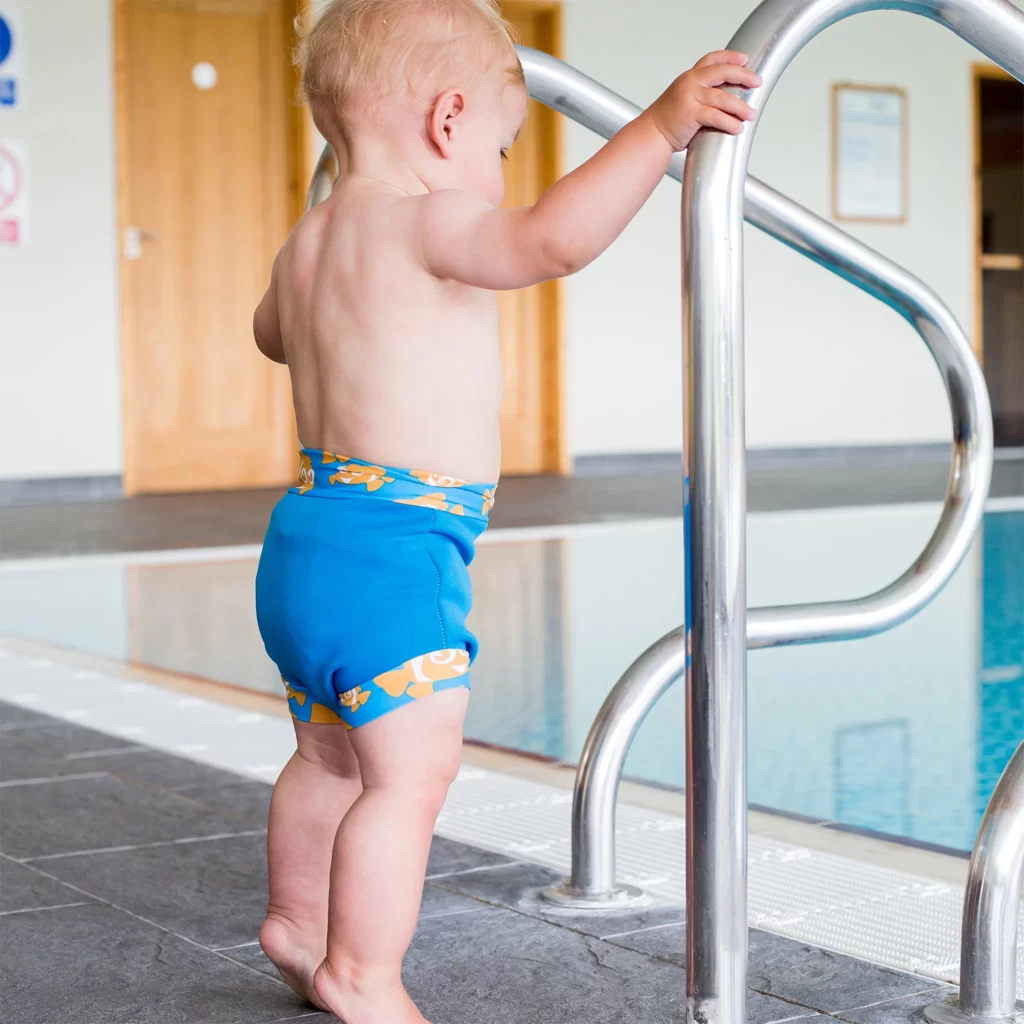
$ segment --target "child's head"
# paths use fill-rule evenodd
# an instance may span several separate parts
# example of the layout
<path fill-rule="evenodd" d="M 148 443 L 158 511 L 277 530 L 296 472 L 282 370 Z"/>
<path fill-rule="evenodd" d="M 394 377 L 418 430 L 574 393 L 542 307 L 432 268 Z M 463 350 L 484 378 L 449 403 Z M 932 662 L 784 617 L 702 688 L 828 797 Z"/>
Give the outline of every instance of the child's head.
<path fill-rule="evenodd" d="M 331 0 L 300 49 L 304 91 L 317 126 L 328 140 L 358 153 L 361 141 L 371 137 L 411 164 L 429 189 L 459 188 L 476 192 L 497 203 L 503 192 L 501 157 L 514 140 L 525 116 L 527 100 L 522 70 L 512 44 L 511 31 L 492 0 Z"/>

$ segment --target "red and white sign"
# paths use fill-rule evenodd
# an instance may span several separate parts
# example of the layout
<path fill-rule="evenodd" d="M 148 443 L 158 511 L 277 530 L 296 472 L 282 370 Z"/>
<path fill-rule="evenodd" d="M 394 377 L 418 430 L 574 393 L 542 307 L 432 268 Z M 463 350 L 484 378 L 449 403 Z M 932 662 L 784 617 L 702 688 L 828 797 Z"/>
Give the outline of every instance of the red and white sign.
<path fill-rule="evenodd" d="M 28 156 L 27 145 L 21 140 L 0 138 L 0 245 L 24 245 L 29 241 Z"/>

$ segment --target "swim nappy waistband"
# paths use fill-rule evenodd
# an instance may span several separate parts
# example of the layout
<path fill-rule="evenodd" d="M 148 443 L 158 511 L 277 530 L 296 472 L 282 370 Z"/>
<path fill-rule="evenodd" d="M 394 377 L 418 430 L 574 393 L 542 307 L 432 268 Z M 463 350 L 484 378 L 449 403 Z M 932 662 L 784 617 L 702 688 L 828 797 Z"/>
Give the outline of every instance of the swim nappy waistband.
<path fill-rule="evenodd" d="M 494 501 L 497 484 L 470 483 L 452 476 L 416 469 L 400 469 L 379 466 L 340 454 L 316 449 L 302 448 L 300 452 L 299 483 L 290 493 L 320 497 L 336 497 L 367 496 L 406 505 L 424 507 L 486 522 Z"/>

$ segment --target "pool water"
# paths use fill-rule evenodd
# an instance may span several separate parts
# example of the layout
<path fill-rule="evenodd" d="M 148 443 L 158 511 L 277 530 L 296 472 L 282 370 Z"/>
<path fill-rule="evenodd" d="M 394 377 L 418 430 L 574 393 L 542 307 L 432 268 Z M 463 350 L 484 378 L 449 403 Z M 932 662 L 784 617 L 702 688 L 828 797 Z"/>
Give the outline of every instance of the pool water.
<path fill-rule="evenodd" d="M 995 782 L 1024 733 L 1024 511 L 989 512 L 973 548 L 949 585 L 921 615 L 885 635 L 845 643 L 750 652 L 748 663 L 749 717 L 749 800 L 756 805 L 967 851 Z M 471 623 L 481 640 L 466 731 L 470 739 L 575 763 L 598 706 L 621 673 L 646 646 L 683 620 L 682 535 L 677 520 L 582 528 L 550 540 L 496 533 L 480 546 L 472 570 L 477 598 Z M 277 693 L 280 678 L 262 651 L 252 605 L 254 558 L 165 562 L 127 557 L 0 572 L 0 632 Z M 938 519 L 937 505 L 753 514 L 748 521 L 748 595 L 751 606 L 855 597 L 885 585 L 915 559 Z M 669 786 L 683 785 L 683 688 L 672 688 L 642 726 L 627 762 L 627 776 Z"/>

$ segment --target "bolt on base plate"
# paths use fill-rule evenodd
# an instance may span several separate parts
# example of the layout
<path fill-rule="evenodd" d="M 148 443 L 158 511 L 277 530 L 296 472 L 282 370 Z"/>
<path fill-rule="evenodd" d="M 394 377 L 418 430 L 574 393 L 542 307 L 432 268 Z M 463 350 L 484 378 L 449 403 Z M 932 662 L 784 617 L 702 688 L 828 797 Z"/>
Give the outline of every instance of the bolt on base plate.
<path fill-rule="evenodd" d="M 1015 1011 L 1008 1015 L 988 1015 L 974 1014 L 963 1011 L 959 1005 L 958 997 L 954 996 L 945 1001 L 925 1007 L 923 1011 L 925 1018 L 932 1024 L 1024 1024 L 1024 1001 L 1017 1001 Z"/>
<path fill-rule="evenodd" d="M 628 885 L 620 885 L 607 892 L 589 893 L 573 887 L 567 878 L 561 885 L 542 890 L 540 895 L 543 900 L 566 909 L 589 910 L 608 910 L 639 906 L 652 901 L 640 888 Z"/>

